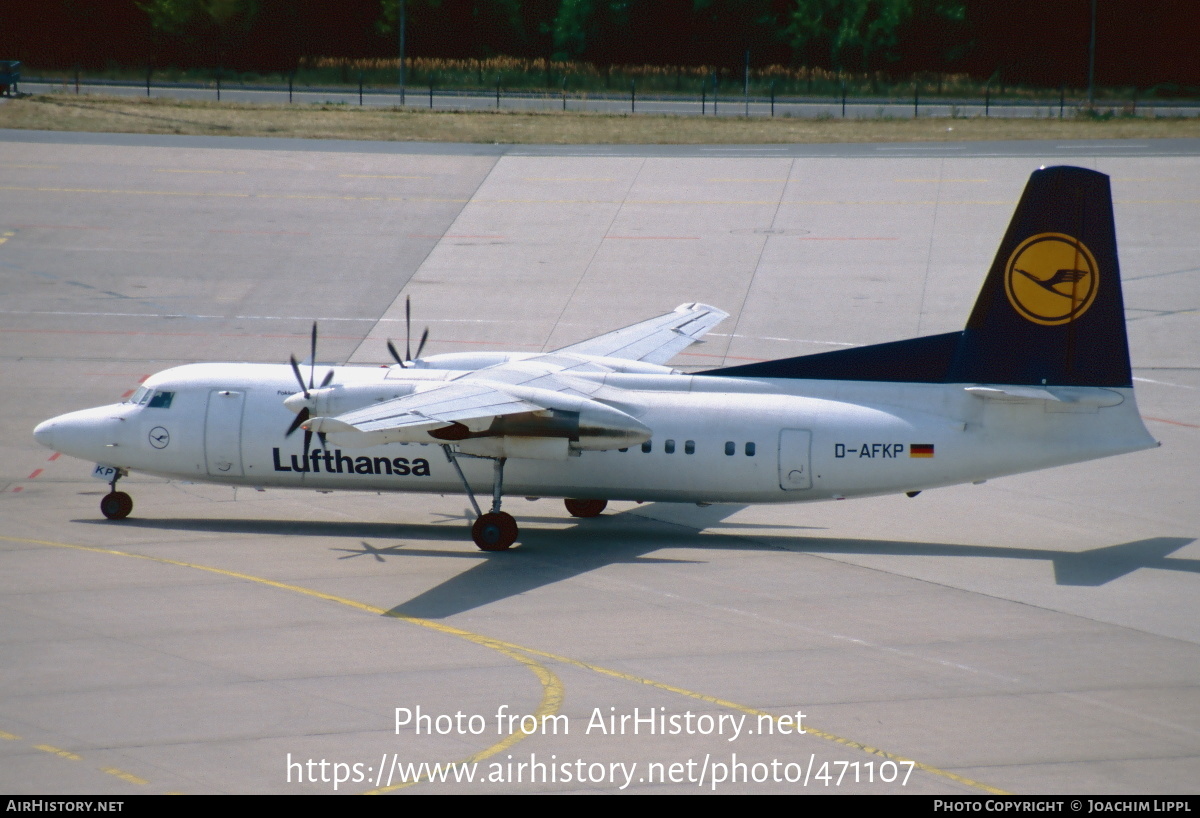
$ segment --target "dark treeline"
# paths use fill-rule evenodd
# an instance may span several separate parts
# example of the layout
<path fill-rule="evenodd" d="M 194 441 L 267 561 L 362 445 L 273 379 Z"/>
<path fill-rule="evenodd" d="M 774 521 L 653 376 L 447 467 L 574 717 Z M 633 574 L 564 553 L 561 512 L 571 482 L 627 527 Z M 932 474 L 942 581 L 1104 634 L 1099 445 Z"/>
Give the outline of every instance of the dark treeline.
<path fill-rule="evenodd" d="M 406 0 L 407 54 L 412 57 L 485 58 L 496 56 L 581 60 L 600 65 L 706 65 L 738 70 L 748 49 L 752 66 L 805 66 L 853 72 L 881 71 L 898 78 L 919 72 L 957 73 L 1009 83 L 1080 87 L 1086 84 L 1092 0 L 639 0 Z M 102 69 L 115 66 L 216 67 L 240 71 L 287 72 L 305 57 L 396 57 L 396 0 L 9 0 L 0 28 L 0 59 L 20 59 L 32 67 Z M 1164 84 L 1200 86 L 1200 19 L 1195 0 L 1098 0 L 1096 80 L 1100 85 L 1149 87 Z"/>

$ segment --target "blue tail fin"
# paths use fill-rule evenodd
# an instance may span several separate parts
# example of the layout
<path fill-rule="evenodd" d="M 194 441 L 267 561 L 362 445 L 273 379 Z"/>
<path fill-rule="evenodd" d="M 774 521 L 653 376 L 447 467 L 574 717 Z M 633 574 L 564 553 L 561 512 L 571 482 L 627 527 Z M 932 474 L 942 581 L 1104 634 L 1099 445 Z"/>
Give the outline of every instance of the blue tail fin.
<path fill-rule="evenodd" d="M 1031 177 L 991 267 L 945 378 L 949 382 L 1107 386 L 1132 386 L 1109 178 L 1099 172 L 1073 167 L 1057 167 L 1038 170 Z"/>
<path fill-rule="evenodd" d="M 1132 385 L 1109 178 L 1102 173 L 1075 167 L 1042 168 L 1032 174 L 987 276 L 964 331 L 710 371 L 707 375 L 873 381 L 1127 387 Z"/>

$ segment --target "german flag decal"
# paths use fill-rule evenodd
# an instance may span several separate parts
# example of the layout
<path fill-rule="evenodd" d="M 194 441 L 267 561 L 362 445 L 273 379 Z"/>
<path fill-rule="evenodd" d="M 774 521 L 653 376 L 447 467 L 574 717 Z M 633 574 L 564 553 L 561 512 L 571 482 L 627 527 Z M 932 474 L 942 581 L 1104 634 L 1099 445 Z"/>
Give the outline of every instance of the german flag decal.
<path fill-rule="evenodd" d="M 910 457 L 915 458 L 933 458 L 935 455 L 935 448 L 934 444 L 909 444 Z"/>

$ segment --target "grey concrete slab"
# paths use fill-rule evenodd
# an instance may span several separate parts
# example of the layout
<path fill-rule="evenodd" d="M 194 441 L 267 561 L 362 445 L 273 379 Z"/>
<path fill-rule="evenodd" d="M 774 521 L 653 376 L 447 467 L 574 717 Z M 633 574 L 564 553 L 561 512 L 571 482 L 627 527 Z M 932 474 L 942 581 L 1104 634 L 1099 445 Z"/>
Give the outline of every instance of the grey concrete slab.
<path fill-rule="evenodd" d="M 631 790 L 646 792 L 1195 792 L 1200 760 L 1199 518 L 1194 500 L 1200 428 L 1195 246 L 1199 162 L 1176 145 L 1067 149 L 1047 142 L 988 157 L 978 146 L 872 147 L 812 154 L 759 150 L 472 149 L 118 137 L 51 138 L 7 132 L 0 168 L 0 374 L 7 385 L 0 475 L 0 787 L 9 792 L 334 792 L 308 760 L 362 765 L 337 793 L 374 790 L 393 763 L 477 761 L 492 783 L 419 783 L 426 792 L 620 792 L 620 763 L 636 764 Z M 557 502 L 505 499 L 522 526 L 520 547 L 504 555 L 477 552 L 466 537 L 464 497 L 256 492 L 131 476 L 135 516 L 119 526 L 100 521 L 89 466 L 38 448 L 28 433 L 45 416 L 114 399 L 153 371 L 190 359 L 278 361 L 305 353 L 310 320 L 321 319 L 323 360 L 384 361 L 386 337 L 402 338 L 404 297 L 412 295 L 418 326 L 431 326 L 430 351 L 553 348 L 696 299 L 729 309 L 732 319 L 677 362 L 688 367 L 776 357 L 959 328 L 1030 170 L 1052 160 L 1092 166 L 1112 175 L 1139 405 L 1163 448 L 1120 458 L 906 497 L 818 505 L 736 508 L 617 503 L 598 520 L 572 520 Z M 637 710 L 713 726 L 712 731 L 607 734 L 597 721 Z M 419 707 L 428 715 L 479 717 L 485 729 L 396 733 L 394 709 Z M 565 716 L 560 725 L 508 743 L 495 718 L 499 712 Z M 802 711 L 806 735 L 758 735 L 757 715 Z M 860 744 L 931 765 L 903 782 L 903 770 Z M 737 756 L 750 780 L 712 782 Z M 554 756 L 556 780 L 529 782 L 529 771 Z M 737 738 L 716 731 L 720 716 L 747 718 Z"/>

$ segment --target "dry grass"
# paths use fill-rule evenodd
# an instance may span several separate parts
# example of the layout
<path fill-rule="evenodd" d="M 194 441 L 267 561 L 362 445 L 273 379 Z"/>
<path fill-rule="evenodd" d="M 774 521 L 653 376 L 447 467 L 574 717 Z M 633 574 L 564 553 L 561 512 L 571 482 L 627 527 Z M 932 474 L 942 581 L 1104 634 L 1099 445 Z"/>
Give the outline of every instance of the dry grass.
<path fill-rule="evenodd" d="M 0 128 L 75 131 L 375 140 L 535 144 L 746 144 L 882 142 L 978 140 L 1200 137 L 1200 118 L 1117 118 L 1101 121 L 1082 119 L 883 119 L 863 120 L 627 115 L 589 113 L 457 112 L 364 108 L 335 105 L 282 105 L 204 102 L 95 96 L 39 95 L 0 102 Z"/>

